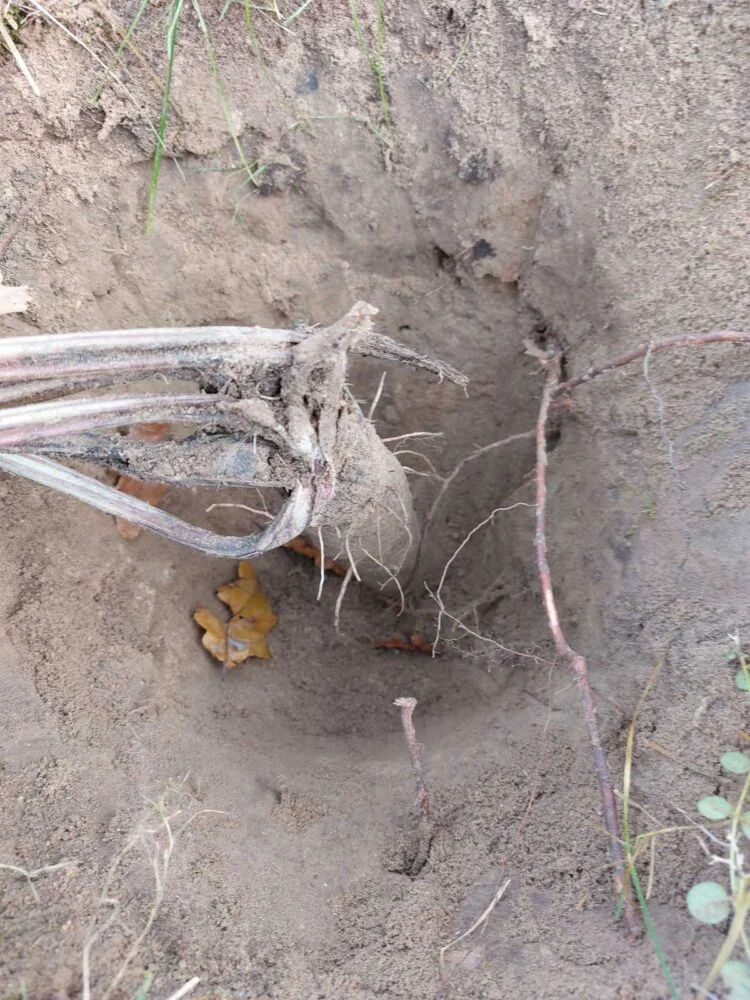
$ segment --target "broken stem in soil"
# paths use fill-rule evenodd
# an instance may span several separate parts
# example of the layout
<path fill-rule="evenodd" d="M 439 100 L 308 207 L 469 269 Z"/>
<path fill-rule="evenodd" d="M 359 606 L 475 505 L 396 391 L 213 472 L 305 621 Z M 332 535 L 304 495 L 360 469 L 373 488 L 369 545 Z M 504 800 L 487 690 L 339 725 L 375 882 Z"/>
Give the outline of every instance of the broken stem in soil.
<path fill-rule="evenodd" d="M 416 875 L 424 866 L 428 858 L 433 834 L 433 824 L 430 803 L 430 797 L 424 779 L 421 757 L 421 747 L 417 740 L 412 716 L 418 701 L 412 697 L 400 697 L 395 700 L 394 705 L 400 709 L 402 727 L 410 758 L 417 791 L 417 801 L 419 813 L 418 844 L 415 856 L 411 864 L 409 874 Z"/>
<path fill-rule="evenodd" d="M 547 375 L 536 425 L 536 517 L 535 550 L 537 567 L 547 619 L 557 656 L 570 669 L 576 685 L 588 731 L 600 793 L 604 823 L 608 837 L 617 897 L 623 899 L 623 916 L 628 934 L 632 937 L 638 936 L 639 928 L 632 900 L 627 890 L 626 866 L 612 781 L 601 741 L 594 703 L 588 677 L 586 658 L 570 647 L 562 629 L 556 604 L 548 560 L 546 530 L 547 472 L 547 427 L 550 405 L 560 385 L 560 358 L 557 352 L 554 357 L 545 362 Z"/>

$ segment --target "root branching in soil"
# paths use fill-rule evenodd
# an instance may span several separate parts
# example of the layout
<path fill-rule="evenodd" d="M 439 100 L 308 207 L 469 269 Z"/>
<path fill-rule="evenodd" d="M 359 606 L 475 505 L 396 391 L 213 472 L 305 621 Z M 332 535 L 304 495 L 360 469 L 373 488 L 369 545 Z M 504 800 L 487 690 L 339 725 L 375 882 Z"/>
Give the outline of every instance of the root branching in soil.
<path fill-rule="evenodd" d="M 511 435 L 478 448 L 460 460 L 448 476 L 442 479 L 441 486 L 432 503 L 423 524 L 420 544 L 415 561 L 415 576 L 418 572 L 420 567 L 420 558 L 426 542 L 430 537 L 431 529 L 438 509 L 445 495 L 467 464 L 497 449 L 503 448 L 515 442 L 532 438 L 534 434 L 534 430 L 531 430 Z M 384 439 L 388 441 L 402 440 L 408 434 L 397 438 Z M 415 432 L 420 436 L 427 436 L 426 432 Z"/>
<path fill-rule="evenodd" d="M 614 788 L 602 745 L 586 659 L 569 645 L 561 626 L 548 559 L 547 534 L 547 449 L 549 412 L 554 401 L 563 402 L 571 392 L 597 377 L 639 360 L 643 362 L 645 380 L 658 408 L 661 431 L 671 472 L 680 487 L 682 482 L 676 463 L 674 447 L 667 429 L 663 403 L 650 378 L 648 364 L 653 352 L 678 347 L 697 347 L 723 343 L 750 344 L 750 333 L 739 331 L 715 331 L 706 334 L 680 335 L 647 343 L 603 363 L 591 366 L 582 374 L 563 381 L 561 377 L 562 352 L 557 344 L 545 351 L 532 344 L 527 345 L 527 352 L 540 360 L 546 376 L 535 430 L 506 438 L 477 450 L 462 460 L 444 481 L 426 518 L 423 541 L 443 497 L 466 463 L 494 449 L 533 435 L 536 443 L 535 479 L 536 489 L 535 516 L 536 520 L 535 551 L 537 569 L 547 621 L 558 661 L 569 669 L 575 683 L 588 733 L 599 787 L 604 824 L 608 838 L 616 895 L 621 904 L 624 922 L 629 936 L 636 938 L 641 930 L 629 888 L 631 868 L 626 859 L 623 834 L 618 817 Z M 427 590 L 438 606 L 436 647 L 440 638 L 442 621 L 446 617 L 468 634 L 485 641 L 484 637 L 464 624 L 460 615 L 451 615 L 445 608 L 442 591 L 450 565 L 472 536 L 492 519 L 496 513 L 512 508 L 498 508 L 472 529 L 447 562 L 436 591 Z M 503 652 L 514 652 L 501 644 L 495 643 Z"/>
<path fill-rule="evenodd" d="M 530 507 L 534 505 L 519 501 L 509 506 L 496 508 L 484 519 L 472 528 L 454 551 L 444 566 L 437 588 L 434 593 L 427 588 L 430 595 L 438 605 L 438 614 L 433 654 L 440 640 L 443 618 L 446 614 L 442 593 L 448 572 L 452 564 L 474 535 L 487 525 L 491 523 L 497 514 L 505 512 L 521 507 Z M 462 624 L 456 618 L 457 624 Z"/>
<path fill-rule="evenodd" d="M 617 896 L 623 900 L 623 915 L 628 933 L 636 937 L 640 930 L 628 886 L 623 837 L 618 818 L 613 786 L 601 741 L 585 658 L 570 647 L 560 624 L 547 553 L 546 527 L 547 509 L 547 424 L 551 402 L 595 378 L 641 359 L 648 376 L 648 360 L 654 352 L 679 347 L 697 347 L 723 343 L 750 344 L 750 333 L 735 331 L 714 331 L 706 334 L 678 335 L 647 343 L 603 363 L 589 367 L 582 375 L 561 381 L 561 352 L 556 346 L 540 359 L 547 373 L 536 428 L 536 525 L 535 546 L 537 567 L 548 624 L 558 658 L 570 669 L 575 681 L 589 735 L 601 799 L 604 822 L 609 840 Z M 664 427 L 663 408 L 660 408 L 661 427 L 672 472 L 680 483 L 670 439 Z"/>
<path fill-rule="evenodd" d="M 102 887 L 95 910 L 85 934 L 81 958 L 82 1000 L 92 1000 L 92 958 L 95 947 L 105 934 L 120 923 L 122 904 L 114 889 L 125 861 L 137 849 L 143 852 L 153 875 L 153 893 L 145 920 L 128 947 L 121 962 L 98 999 L 105 1000 L 122 994 L 118 989 L 145 941 L 160 911 L 165 895 L 166 885 L 175 848 L 181 834 L 200 816 L 208 814 L 224 814 L 217 810 L 207 809 L 196 810 L 185 817 L 183 808 L 171 807 L 168 798 L 174 797 L 168 794 L 151 804 L 150 811 L 114 858 Z M 180 989 L 175 996 L 186 996 L 198 983 L 199 979 L 193 979 Z"/>
<path fill-rule="evenodd" d="M 347 556 L 348 566 L 336 605 L 336 627 L 345 590 L 352 577 L 383 589 L 391 588 L 405 604 L 402 577 L 410 579 L 418 569 L 422 543 L 413 510 L 406 472 L 358 406 L 346 384 L 347 354 L 353 352 L 422 368 L 464 386 L 467 380 L 453 368 L 372 332 L 373 307 L 361 302 L 331 327 L 288 330 L 224 327 L 116 331 L 16 338 L 1 340 L 0 344 L 0 467 L 77 497 L 95 507 L 210 554 L 242 559 L 284 544 L 314 528 L 322 551 Z M 544 606 L 558 661 L 570 670 L 578 692 L 592 750 L 617 891 L 629 934 L 638 932 L 612 782 L 602 746 L 585 657 L 570 646 L 560 623 L 547 551 L 547 451 L 550 408 L 593 379 L 640 359 L 658 411 L 671 471 L 680 480 L 660 398 L 649 378 L 648 362 L 656 351 L 721 343 L 750 344 L 750 332 L 716 331 L 704 334 L 680 335 L 647 343 L 565 380 L 561 376 L 562 351 L 528 346 L 528 352 L 540 360 L 546 376 L 535 430 L 505 437 L 466 456 L 443 482 L 423 526 L 428 533 L 442 498 L 470 460 L 534 435 L 536 443 L 535 557 Z M 254 535 L 229 537 L 196 527 L 53 460 L 81 460 L 147 481 L 196 486 L 252 486 L 278 489 L 287 496 L 279 512 Z M 419 809 L 419 846 L 409 872 L 416 873 L 426 860 L 434 828 L 412 721 L 414 699 L 398 699 L 417 785 Z M 193 381 L 199 390 L 191 394 L 100 395 L 100 390 L 159 375 Z M 156 421 L 199 427 L 181 441 L 142 442 L 117 432 L 122 426 Z M 434 596 L 439 608 L 438 639 L 444 616 L 451 618 L 470 635 L 475 633 L 444 609 L 442 589 L 449 567 L 474 534 L 507 507 L 498 507 L 471 531 L 448 561 Z M 93 389 L 97 395 L 72 396 Z"/>
<path fill-rule="evenodd" d="M 76 867 L 76 862 L 63 861 L 56 864 L 42 866 L 36 869 L 28 870 L 22 867 L 5 863 L 0 863 L 0 871 L 5 871 L 23 878 L 26 880 L 32 895 L 36 903 L 41 902 L 38 892 L 34 884 L 36 880 L 45 875 L 60 871 L 67 871 Z"/>

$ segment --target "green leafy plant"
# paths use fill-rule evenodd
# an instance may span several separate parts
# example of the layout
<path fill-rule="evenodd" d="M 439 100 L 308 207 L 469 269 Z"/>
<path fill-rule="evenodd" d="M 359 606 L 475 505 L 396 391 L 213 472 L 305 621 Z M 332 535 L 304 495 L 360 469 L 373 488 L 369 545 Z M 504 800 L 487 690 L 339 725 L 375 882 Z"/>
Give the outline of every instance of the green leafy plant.
<path fill-rule="evenodd" d="M 737 672 L 735 676 L 735 683 L 737 688 L 745 692 L 750 692 L 750 657 L 743 649 L 738 632 L 730 636 L 730 648 L 727 658 L 729 663 L 737 667 Z"/>
<path fill-rule="evenodd" d="M 750 756 L 740 751 L 730 750 L 721 755 L 720 762 L 722 769 L 729 774 L 746 778 L 734 804 L 724 796 L 710 795 L 697 802 L 698 813 L 711 823 L 711 827 L 704 825 L 699 828 L 706 839 L 702 844 L 712 864 L 724 867 L 728 872 L 728 885 L 714 880 L 700 881 L 690 889 L 686 898 L 687 909 L 697 921 L 710 925 L 720 925 L 729 922 L 724 940 L 702 988 L 707 995 L 720 975 L 731 1000 L 750 1000 L 750 947 L 746 927 L 750 906 L 750 813 L 746 811 L 746 803 L 750 789 Z M 736 676 L 737 686 L 742 690 L 749 690 L 739 682 L 747 682 L 748 658 L 742 649 L 738 635 L 733 635 L 728 660 L 740 667 Z M 744 959 L 734 958 L 733 954 L 740 945 L 744 952 Z"/>
<path fill-rule="evenodd" d="M 679 1000 L 680 994 L 649 912 L 648 901 L 650 895 L 657 839 L 666 834 L 690 830 L 702 835 L 701 843 L 712 864 L 723 867 L 728 873 L 728 886 L 723 880 L 705 880 L 694 885 L 687 894 L 686 903 L 689 913 L 698 922 L 717 927 L 727 925 L 726 934 L 700 994 L 709 997 L 712 985 L 721 977 L 728 1000 L 750 1000 L 750 939 L 746 927 L 750 906 L 750 810 L 747 803 L 750 792 L 750 755 L 738 750 L 728 750 L 720 756 L 721 769 L 728 775 L 745 778 L 738 796 L 707 795 L 695 804 L 702 822 L 691 821 L 686 825 L 661 827 L 648 810 L 631 800 L 632 764 L 638 716 L 657 680 L 664 661 L 662 657 L 650 676 L 640 696 L 627 733 L 623 779 L 622 806 L 623 843 L 632 890 L 641 911 L 645 927 L 673 1000 Z M 738 635 L 733 635 L 727 662 L 738 667 L 735 684 L 742 690 L 750 690 L 750 658 L 742 649 Z M 634 836 L 631 831 L 630 812 L 634 806 L 658 827 Z M 636 865 L 646 846 L 650 849 L 650 868 L 647 886 L 642 884 Z M 741 946 L 745 958 L 736 957 L 733 952 Z"/>
<path fill-rule="evenodd" d="M 713 880 L 699 882 L 689 890 L 686 900 L 688 911 L 699 922 L 715 926 L 730 920 L 725 938 L 703 986 L 707 994 L 720 974 L 728 988 L 730 1000 L 750 1000 L 750 949 L 746 929 L 747 918 L 750 911 L 750 872 L 746 859 L 750 850 L 750 815 L 744 811 L 750 785 L 750 760 L 743 754 L 732 751 L 722 756 L 722 767 L 728 758 L 736 766 L 743 757 L 747 764 L 742 772 L 746 775 L 743 787 L 734 806 L 724 797 L 712 796 L 703 799 L 696 805 L 700 814 L 713 822 L 711 830 L 705 826 L 700 828 L 710 844 L 703 844 L 712 864 L 727 866 L 729 886 Z M 731 958 L 737 945 L 742 945 L 746 961 Z"/>

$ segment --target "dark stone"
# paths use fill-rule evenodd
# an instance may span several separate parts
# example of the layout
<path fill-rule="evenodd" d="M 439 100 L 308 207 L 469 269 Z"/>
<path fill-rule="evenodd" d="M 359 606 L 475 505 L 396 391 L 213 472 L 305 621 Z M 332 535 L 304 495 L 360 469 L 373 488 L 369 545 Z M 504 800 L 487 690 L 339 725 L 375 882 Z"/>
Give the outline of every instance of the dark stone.
<path fill-rule="evenodd" d="M 295 88 L 296 95 L 305 95 L 313 93 L 319 89 L 319 81 L 316 71 L 312 68 L 308 68 L 299 75 Z"/>
<path fill-rule="evenodd" d="M 460 179 L 465 182 L 471 184 L 480 184 L 488 180 L 493 179 L 494 173 L 488 161 L 486 150 L 479 151 L 481 152 L 470 154 L 459 166 L 458 174 Z"/>
<path fill-rule="evenodd" d="M 472 247 L 470 253 L 470 260 L 473 262 L 479 261 L 488 257 L 495 257 L 496 255 L 495 251 L 491 244 L 484 239 L 478 239 Z"/>

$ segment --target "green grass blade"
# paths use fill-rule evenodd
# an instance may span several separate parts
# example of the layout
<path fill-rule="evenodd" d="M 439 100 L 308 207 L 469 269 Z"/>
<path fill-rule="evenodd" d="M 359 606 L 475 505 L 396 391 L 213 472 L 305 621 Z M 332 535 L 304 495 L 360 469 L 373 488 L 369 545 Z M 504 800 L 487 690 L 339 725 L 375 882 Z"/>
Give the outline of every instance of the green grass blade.
<path fill-rule="evenodd" d="M 368 44 L 365 38 L 360 16 L 358 4 L 357 0 L 349 0 L 349 6 L 354 28 L 356 38 L 365 59 L 369 66 L 374 70 L 374 65 Z"/>
<path fill-rule="evenodd" d="M 199 26 L 204 38 L 210 70 L 215 82 L 217 92 L 224 116 L 234 145 L 243 168 L 246 174 L 246 180 L 255 185 L 258 179 L 259 174 L 247 160 L 235 128 L 228 98 L 221 76 L 215 52 L 207 26 L 198 0 L 192 0 L 192 4 L 195 11 Z"/>
<path fill-rule="evenodd" d="M 103 90 L 106 85 L 107 79 L 119 62 L 125 48 L 129 43 L 150 1 L 151 0 L 142 0 L 134 17 L 126 31 L 111 60 L 107 67 L 104 75 L 97 86 L 92 97 L 92 102 L 97 103 L 101 96 Z"/>
<path fill-rule="evenodd" d="M 44 19 L 58 28 L 77 45 L 87 52 L 96 64 L 106 71 L 107 64 L 87 42 L 69 28 L 53 14 L 38 0 L 26 0 L 30 5 L 41 14 Z M 108 74 L 121 91 L 142 115 L 142 105 L 125 83 L 113 70 L 112 71 Z M 147 126 L 155 137 L 160 148 L 164 148 L 163 141 L 160 140 L 158 131 L 151 121 L 147 119 Z M 180 165 L 176 163 L 178 171 L 183 177 Z"/>
<path fill-rule="evenodd" d="M 680 1000 L 680 994 L 670 968 L 655 927 L 652 920 L 645 895 L 642 889 L 635 864 L 636 852 L 630 833 L 629 813 L 633 754 L 637 720 L 642 707 L 655 684 L 665 661 L 665 656 L 662 656 L 649 677 L 641 693 L 627 731 L 624 771 L 623 778 L 622 817 L 623 842 L 630 879 L 641 913 L 647 933 L 673 1000 Z"/>
<path fill-rule="evenodd" d="M 648 904 L 642 889 L 638 875 L 631 857 L 632 844 L 626 843 L 631 880 L 636 898 L 640 908 L 647 934 L 658 960 L 663 975 L 673 1000 L 680 1000 L 680 993 L 671 971 L 649 911 Z"/>
<path fill-rule="evenodd" d="M 154 212 L 159 175 L 165 146 L 164 142 L 169 114 L 169 107 L 173 76 L 178 30 L 181 12 L 184 4 L 184 0 L 173 0 L 169 9 L 169 16 L 166 39 L 167 59 L 167 74 L 163 93 L 161 114 L 157 130 L 157 145 L 155 150 L 148 196 L 146 224 L 146 233 L 150 234 L 153 230 Z"/>
<path fill-rule="evenodd" d="M 254 55 L 259 56 L 260 52 L 259 44 L 254 22 L 250 0 L 242 0 L 244 20 L 253 51 Z M 219 21 L 223 20 L 235 0 L 226 0 L 219 14 Z"/>
<path fill-rule="evenodd" d="M 376 78 L 377 87 L 384 121 L 388 124 L 391 120 L 390 109 L 385 81 L 383 60 L 384 24 L 383 14 L 384 0 L 376 0 L 375 29 L 375 50 L 371 50 L 365 36 L 359 9 L 358 0 L 349 0 L 349 7 L 356 37 L 360 48 L 366 61 Z"/>
<path fill-rule="evenodd" d="M 284 26 L 287 26 L 294 22 L 311 4 L 314 0 L 304 0 L 304 2 L 290 15 L 282 22 Z"/>
<path fill-rule="evenodd" d="M 246 28 L 249 36 L 254 54 L 259 58 L 260 52 L 258 38 L 254 23 L 250 0 L 243 0 L 243 11 Z"/>
<path fill-rule="evenodd" d="M 378 89 L 384 121 L 390 124 L 390 110 L 384 75 L 383 60 L 384 25 L 383 16 L 383 0 L 376 0 L 376 38 L 375 51 L 373 59 L 373 68 L 377 81 Z"/>
<path fill-rule="evenodd" d="M 428 85 L 432 90 L 437 91 L 446 85 L 455 72 L 462 61 L 468 48 L 471 34 L 467 31 L 464 38 L 457 55 L 446 74 L 442 79 L 437 82 Z"/>

